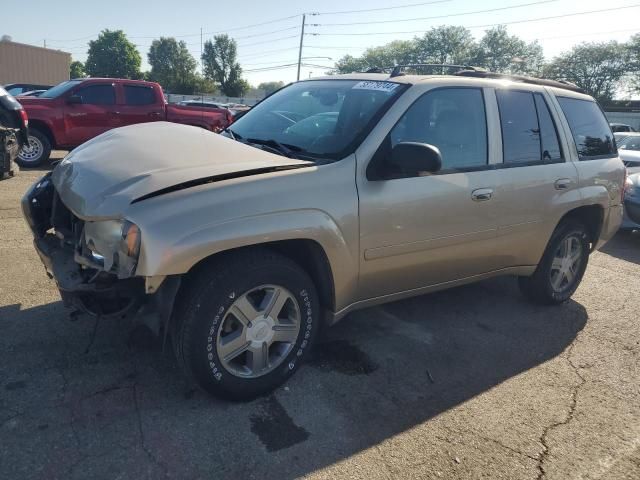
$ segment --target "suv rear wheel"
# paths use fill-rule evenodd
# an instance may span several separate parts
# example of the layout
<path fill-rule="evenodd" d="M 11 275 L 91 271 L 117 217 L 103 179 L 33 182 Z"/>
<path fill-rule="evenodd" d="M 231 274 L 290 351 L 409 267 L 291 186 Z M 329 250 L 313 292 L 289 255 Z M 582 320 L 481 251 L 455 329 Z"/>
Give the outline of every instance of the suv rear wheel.
<path fill-rule="evenodd" d="M 45 161 L 49 159 L 51 152 L 51 145 L 48 137 L 36 129 L 30 129 L 29 131 L 28 144 L 21 149 L 18 155 L 16 162 L 22 167 L 36 167 L 42 165 Z"/>
<path fill-rule="evenodd" d="M 532 277 L 519 277 L 519 285 L 522 292 L 529 299 L 537 303 L 550 305 L 562 303 L 571 297 L 579 285 L 581 281 L 587 266 L 590 248 L 589 236 L 586 227 L 580 222 L 573 220 L 564 220 L 556 229 L 551 238 L 540 263 Z"/>
<path fill-rule="evenodd" d="M 315 286 L 305 271 L 288 258 L 277 253 L 263 249 L 235 254 L 201 269 L 188 281 L 179 298 L 174 319 L 174 348 L 178 359 L 189 376 L 203 389 L 217 396 L 240 400 L 249 400 L 274 389 L 293 375 L 313 343 L 319 328 L 319 306 Z"/>

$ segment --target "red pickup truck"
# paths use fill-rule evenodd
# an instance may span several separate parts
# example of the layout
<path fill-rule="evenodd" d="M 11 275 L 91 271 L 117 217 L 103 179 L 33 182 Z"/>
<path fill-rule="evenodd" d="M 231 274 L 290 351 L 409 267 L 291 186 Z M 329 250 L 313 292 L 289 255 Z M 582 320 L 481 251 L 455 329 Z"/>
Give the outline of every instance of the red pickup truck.
<path fill-rule="evenodd" d="M 74 148 L 104 132 L 111 129 L 133 124 L 156 121 L 166 121 L 191 125 L 217 132 L 227 127 L 234 120 L 229 110 L 167 104 L 160 85 L 153 82 L 106 78 L 90 78 L 69 80 L 49 89 L 38 97 L 17 97 L 18 101 L 24 106 L 29 118 L 29 143 L 21 151 L 17 160 L 21 166 L 29 167 L 38 166 L 48 159 L 52 148 L 65 150 Z"/>

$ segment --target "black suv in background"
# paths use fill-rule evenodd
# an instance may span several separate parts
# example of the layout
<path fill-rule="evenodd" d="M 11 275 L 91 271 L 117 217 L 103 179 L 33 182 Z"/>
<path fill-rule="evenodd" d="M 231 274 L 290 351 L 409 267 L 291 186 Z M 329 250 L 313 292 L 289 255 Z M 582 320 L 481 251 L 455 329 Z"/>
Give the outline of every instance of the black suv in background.
<path fill-rule="evenodd" d="M 27 143 L 28 135 L 28 122 L 27 115 L 20 103 L 3 88 L 0 86 L 0 180 L 7 175 L 12 176 L 17 172 L 17 167 L 15 161 L 21 148 Z"/>

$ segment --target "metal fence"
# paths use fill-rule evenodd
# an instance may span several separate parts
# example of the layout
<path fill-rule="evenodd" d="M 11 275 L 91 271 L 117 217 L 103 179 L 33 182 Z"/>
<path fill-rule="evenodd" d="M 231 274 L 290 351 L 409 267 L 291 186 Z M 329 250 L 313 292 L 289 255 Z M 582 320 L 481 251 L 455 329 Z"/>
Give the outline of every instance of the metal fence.
<path fill-rule="evenodd" d="M 176 103 L 187 100 L 200 100 L 226 104 L 231 103 L 241 104 L 253 106 L 264 97 L 231 97 L 221 96 L 199 95 L 164 94 L 168 103 Z"/>
<path fill-rule="evenodd" d="M 640 112 L 604 112 L 609 122 L 614 123 L 620 123 L 629 125 L 636 130 L 640 131 Z"/>

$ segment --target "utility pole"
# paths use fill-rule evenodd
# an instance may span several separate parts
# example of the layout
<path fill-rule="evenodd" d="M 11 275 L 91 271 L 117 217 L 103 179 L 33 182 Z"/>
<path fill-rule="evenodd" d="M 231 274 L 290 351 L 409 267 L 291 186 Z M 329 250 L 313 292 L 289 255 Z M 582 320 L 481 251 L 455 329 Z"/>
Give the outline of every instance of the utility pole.
<path fill-rule="evenodd" d="M 305 20 L 306 16 L 304 13 L 302 16 L 302 23 L 300 39 L 299 52 L 297 71 L 297 81 L 301 80 L 300 79 L 301 62 L 302 58 L 303 43 L 305 26 Z"/>
<path fill-rule="evenodd" d="M 46 41 L 46 39 L 44 39 L 44 48 L 47 48 Z"/>

